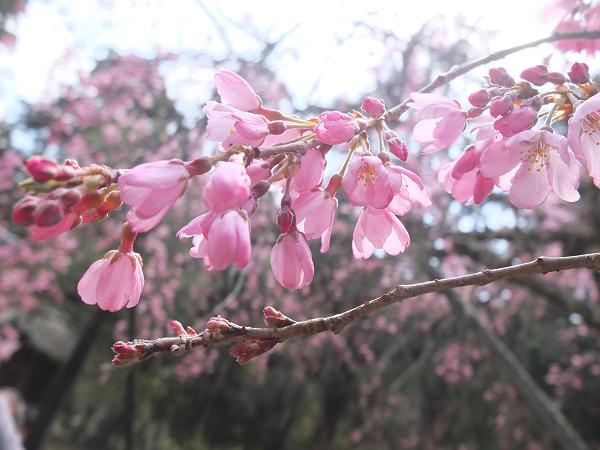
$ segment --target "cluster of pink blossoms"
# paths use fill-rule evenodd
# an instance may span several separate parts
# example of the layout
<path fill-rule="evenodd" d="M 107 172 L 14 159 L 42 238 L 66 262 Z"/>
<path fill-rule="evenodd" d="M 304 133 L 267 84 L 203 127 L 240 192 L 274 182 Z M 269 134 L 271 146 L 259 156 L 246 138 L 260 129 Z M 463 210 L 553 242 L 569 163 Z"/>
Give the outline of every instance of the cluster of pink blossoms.
<path fill-rule="evenodd" d="M 315 272 L 309 241 L 319 239 L 321 252 L 329 251 L 340 188 L 349 203 L 358 208 L 351 251 L 358 260 L 371 257 L 376 249 L 395 256 L 406 250 L 411 238 L 399 218 L 408 213 L 415 204 L 425 208 L 431 205 L 431 197 L 419 176 L 392 160 L 392 155 L 405 162 L 409 154 L 406 143 L 386 125 L 386 107 L 382 99 L 366 96 L 361 105 L 362 112 L 328 111 L 307 120 L 268 108 L 245 80 L 230 71 L 221 71 L 214 76 L 221 102 L 210 102 L 203 108 L 208 119 L 207 138 L 219 143 L 219 151 L 211 157 L 203 156 L 187 162 L 175 159 L 146 163 L 124 171 L 95 165 L 81 168 L 73 160 L 61 165 L 37 156 L 25 162 L 31 178 L 20 184 L 29 194 L 15 205 L 12 218 L 19 225 L 30 226 L 33 239 L 46 239 L 83 223 L 100 220 L 123 203 L 129 206 L 119 249 L 111 251 L 89 268 L 77 287 L 84 302 L 112 311 L 137 305 L 144 285 L 141 256 L 132 250 L 136 234 L 152 230 L 186 191 L 190 177 L 206 174 L 208 178 L 202 191 L 205 210 L 177 233 L 179 239 L 192 238 L 191 257 L 202 259 L 207 270 L 223 270 L 233 265 L 244 269 L 251 261 L 251 223 L 259 201 L 270 191 L 280 200 L 275 222 L 280 234 L 271 252 L 270 264 L 275 278 L 285 288 L 300 289 L 312 282 Z M 552 191 L 565 201 L 577 201 L 580 163 L 586 167 L 595 184 L 600 187 L 600 96 L 585 64 L 575 63 L 566 76 L 540 65 L 524 70 L 518 83 L 502 68 L 491 68 L 483 88 L 468 96 L 472 107 L 465 111 L 457 101 L 436 94 L 414 93 L 409 104 L 419 119 L 413 134 L 414 140 L 424 145 L 425 154 L 447 149 L 459 139 L 470 122 L 476 140 L 463 151 L 459 158 L 440 169 L 439 180 L 455 199 L 470 204 L 483 202 L 496 186 L 507 192 L 510 200 L 517 207 L 532 208 L 543 202 Z M 342 166 L 328 171 L 327 156 L 335 145 L 347 155 Z M 568 119 L 567 137 L 553 131 L 553 122 Z"/>
<path fill-rule="evenodd" d="M 472 107 L 464 112 L 457 102 L 436 94 L 413 94 L 414 106 L 421 121 L 415 127 L 415 140 L 425 144 L 425 152 L 434 152 L 448 147 L 456 142 L 469 122 L 474 122 L 475 141 L 466 148 L 458 159 L 441 168 L 438 179 L 456 200 L 470 204 L 481 204 L 497 186 L 508 193 L 510 202 L 519 208 L 533 208 L 541 204 L 552 191 L 562 200 L 573 202 L 579 199 L 580 164 L 584 164 L 597 187 L 600 174 L 600 98 L 597 87 L 590 79 L 587 64 L 575 63 L 567 75 L 549 71 L 545 65 L 537 65 L 521 72 L 522 81 L 517 82 L 502 68 L 491 68 L 484 87 L 468 96 Z M 552 123 L 568 119 L 568 137 L 553 131 Z M 551 86 L 546 92 L 540 90 L 547 85 Z"/>

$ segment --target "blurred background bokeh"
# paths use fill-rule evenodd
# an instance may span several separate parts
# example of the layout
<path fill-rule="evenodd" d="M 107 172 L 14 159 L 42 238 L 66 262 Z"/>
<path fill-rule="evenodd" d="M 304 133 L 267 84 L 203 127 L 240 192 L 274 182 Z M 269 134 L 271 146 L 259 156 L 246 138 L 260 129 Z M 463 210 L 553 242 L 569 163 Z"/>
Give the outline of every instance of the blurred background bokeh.
<path fill-rule="evenodd" d="M 121 214 L 42 243 L 29 242 L 25 231 L 10 223 L 11 204 L 22 195 L 14 185 L 25 177 L 21 160 L 32 153 L 124 168 L 143 162 L 168 158 L 188 159 L 215 151 L 215 144 L 206 140 L 203 104 L 217 96 L 211 77 L 223 67 L 244 76 L 268 105 L 310 118 L 325 109 L 352 110 L 368 94 L 383 97 L 387 105 L 397 104 L 437 74 L 488 52 L 548 35 L 554 25 L 540 16 L 544 1 L 428 2 L 343 1 L 261 2 L 90 0 L 0 0 L 0 388 L 0 396 L 21 395 L 27 412 L 18 411 L 28 449 L 66 450 L 73 449 L 514 449 L 535 450 L 565 448 L 563 432 L 570 431 L 592 448 L 600 448 L 600 277 L 582 270 L 420 297 L 389 308 L 336 334 L 291 340 L 242 368 L 221 348 L 196 351 L 180 359 L 162 354 L 132 368 L 112 368 L 110 347 L 114 341 L 169 335 L 169 319 L 201 327 L 211 315 L 221 314 L 239 324 L 260 325 L 262 307 L 269 304 L 298 320 L 345 310 L 396 285 L 515 263 L 543 255 L 575 254 L 600 250 L 600 195 L 588 180 L 581 185 L 582 200 L 572 205 L 549 200 L 534 212 L 515 209 L 499 191 L 480 206 L 465 207 L 445 193 L 437 180 L 437 169 L 464 149 L 466 140 L 437 155 L 421 155 L 413 142 L 407 166 L 421 175 L 431 190 L 435 205 L 402 218 L 413 239 L 407 252 L 395 258 L 378 254 L 366 262 L 352 258 L 351 241 L 356 211 L 342 200 L 329 253 L 322 254 L 313 246 L 316 274 L 312 286 L 296 292 L 279 287 L 269 269 L 269 253 L 277 235 L 272 202 L 266 198 L 252 223 L 253 259 L 247 269 L 210 273 L 188 255 L 189 243 L 177 241 L 174 232 L 202 211 L 199 179 L 156 230 L 138 238 L 137 250 L 143 255 L 146 284 L 139 307 L 110 314 L 82 303 L 76 292 L 77 282 L 89 264 L 118 243 Z M 559 54 L 549 43 L 499 62 L 515 75 L 533 63 L 546 63 L 559 72 L 575 61 L 586 61 L 597 75 L 599 63 L 578 54 Z M 469 73 L 441 91 L 464 102 L 490 66 Z M 406 115 L 396 130 L 410 141 L 411 115 Z M 566 418 L 570 427 L 553 426 L 553 421 Z"/>

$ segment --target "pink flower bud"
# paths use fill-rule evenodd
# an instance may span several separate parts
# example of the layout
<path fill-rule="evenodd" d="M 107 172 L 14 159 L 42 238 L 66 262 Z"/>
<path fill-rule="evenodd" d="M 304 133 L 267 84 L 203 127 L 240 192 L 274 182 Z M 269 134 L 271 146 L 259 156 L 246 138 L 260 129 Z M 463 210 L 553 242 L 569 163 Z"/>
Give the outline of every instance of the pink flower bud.
<path fill-rule="evenodd" d="M 318 140 L 326 144 L 333 145 L 339 144 L 350 141 L 358 130 L 359 128 L 355 119 L 350 115 L 337 111 L 330 111 L 321 114 L 319 117 L 320 121 L 313 131 L 314 131 Z"/>
<path fill-rule="evenodd" d="M 66 210 L 69 210 L 77 204 L 81 200 L 82 196 L 80 191 L 75 188 L 70 189 L 64 189 L 64 192 L 60 196 L 60 201 Z"/>
<path fill-rule="evenodd" d="M 55 161 L 39 156 L 35 156 L 25 161 L 24 164 L 27 170 L 34 180 L 39 183 L 44 183 L 55 178 L 59 174 L 60 166 Z"/>
<path fill-rule="evenodd" d="M 268 123 L 268 125 L 269 133 L 273 135 L 279 135 L 283 134 L 286 130 L 287 128 L 284 122 L 282 121 L 273 121 Z"/>
<path fill-rule="evenodd" d="M 261 198 L 262 197 L 268 192 L 270 188 L 270 184 L 266 181 L 265 180 L 261 180 L 256 183 L 251 189 L 251 196 L 255 199 Z"/>
<path fill-rule="evenodd" d="M 568 73 L 570 79 L 573 83 L 580 84 L 584 84 L 590 82 L 589 67 L 586 63 L 581 63 L 575 62 Z"/>
<path fill-rule="evenodd" d="M 521 107 L 514 110 L 507 115 L 495 121 L 494 128 L 499 131 L 504 137 L 511 137 L 533 126 L 537 118 L 537 112 L 534 108 L 527 106 Z"/>
<path fill-rule="evenodd" d="M 544 101 L 541 95 L 536 95 L 531 98 L 525 103 L 520 106 L 529 106 L 537 111 L 539 111 L 544 104 Z"/>
<path fill-rule="evenodd" d="M 209 209 L 217 213 L 221 213 L 229 209 L 240 208 L 250 195 L 250 180 L 244 167 L 240 164 L 233 162 L 219 162 L 211 178 L 204 188 L 203 195 L 204 202 Z"/>
<path fill-rule="evenodd" d="M 543 65 L 537 65 L 526 69 L 522 72 L 520 76 L 525 80 L 537 86 L 540 86 L 548 82 L 548 70 L 547 66 Z"/>
<path fill-rule="evenodd" d="M 187 331 L 186 330 L 180 322 L 176 320 L 171 320 L 169 323 L 169 327 L 179 336 L 183 336 L 187 335 Z"/>
<path fill-rule="evenodd" d="M 492 84 L 509 88 L 514 86 L 515 82 L 513 78 L 507 73 L 506 69 L 501 67 L 493 68 L 488 71 L 490 81 Z"/>
<path fill-rule="evenodd" d="M 406 143 L 393 131 L 388 129 L 383 133 L 383 137 L 388 145 L 390 152 L 403 161 L 406 161 L 408 157 L 408 148 Z"/>
<path fill-rule="evenodd" d="M 39 203 L 39 198 L 32 196 L 26 196 L 18 201 L 13 207 L 12 217 L 12 221 L 17 225 L 25 227 L 32 225 L 34 221 L 34 212 Z"/>
<path fill-rule="evenodd" d="M 201 175 L 210 171 L 212 167 L 212 164 L 209 158 L 204 156 L 195 159 L 192 161 L 185 163 L 185 167 L 188 172 L 190 177 Z"/>
<path fill-rule="evenodd" d="M 34 224 L 41 227 L 49 227 L 55 225 L 61 221 L 64 215 L 64 209 L 58 200 L 44 199 L 37 206 L 33 213 Z"/>
<path fill-rule="evenodd" d="M 248 363 L 248 362 L 273 348 L 278 343 L 272 339 L 258 339 L 256 340 L 252 340 L 233 346 L 228 353 L 232 356 L 236 358 L 236 362 L 241 365 Z"/>
<path fill-rule="evenodd" d="M 513 100 L 510 96 L 505 96 L 493 99 L 490 103 L 490 107 L 489 110 L 492 117 L 504 116 L 510 112 L 514 109 L 514 105 Z"/>
<path fill-rule="evenodd" d="M 119 341 L 112 345 L 112 351 L 116 353 L 112 360 L 113 365 L 118 366 L 124 366 L 129 364 L 136 363 L 144 359 L 144 344 L 136 344 L 126 343 L 122 341 Z"/>
<path fill-rule="evenodd" d="M 64 166 L 59 166 L 58 171 L 55 177 L 53 178 L 57 181 L 69 181 L 76 177 L 77 175 L 78 169 L 70 165 L 62 165 Z"/>
<path fill-rule="evenodd" d="M 522 81 L 517 84 L 518 87 L 517 96 L 518 99 L 527 99 L 539 94 L 539 91 L 533 88 L 529 82 L 525 81 Z"/>
<path fill-rule="evenodd" d="M 382 99 L 368 96 L 363 99 L 361 104 L 361 108 L 364 112 L 373 117 L 378 117 L 382 115 L 385 111 L 385 104 Z"/>
<path fill-rule="evenodd" d="M 232 327 L 232 323 L 219 315 L 220 316 L 215 317 L 211 317 L 206 324 L 205 328 L 210 332 L 213 337 L 217 339 L 221 339 L 225 336 L 231 331 Z"/>
<path fill-rule="evenodd" d="M 295 323 L 295 321 L 286 316 L 271 306 L 268 306 L 263 309 L 264 319 L 267 326 L 271 328 L 281 328 Z"/>
<path fill-rule="evenodd" d="M 566 82 L 566 78 L 562 73 L 556 72 L 552 72 L 548 73 L 548 81 L 556 85 L 558 85 L 562 84 Z"/>
<path fill-rule="evenodd" d="M 474 106 L 480 108 L 485 108 L 489 102 L 491 97 L 487 89 L 482 89 L 471 94 L 468 98 L 469 102 Z"/>

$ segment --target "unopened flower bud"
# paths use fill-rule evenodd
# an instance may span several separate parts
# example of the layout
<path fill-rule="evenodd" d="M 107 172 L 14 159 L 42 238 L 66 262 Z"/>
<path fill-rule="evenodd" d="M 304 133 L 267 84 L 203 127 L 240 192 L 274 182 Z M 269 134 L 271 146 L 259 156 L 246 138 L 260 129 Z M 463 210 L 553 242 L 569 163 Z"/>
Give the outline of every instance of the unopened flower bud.
<path fill-rule="evenodd" d="M 276 120 L 278 121 L 273 121 L 268 123 L 269 133 L 273 135 L 279 135 L 283 134 L 286 130 L 287 128 L 284 122 L 280 120 Z"/>
<path fill-rule="evenodd" d="M 517 97 L 519 99 L 527 99 L 533 97 L 533 96 L 538 94 L 539 92 L 531 86 L 531 84 L 526 81 L 522 81 L 517 84 L 518 88 L 518 92 Z"/>
<path fill-rule="evenodd" d="M 219 339 L 223 338 L 232 328 L 232 323 L 219 315 L 220 316 L 212 317 L 210 318 L 205 327 L 211 334 L 214 338 Z"/>
<path fill-rule="evenodd" d="M 558 85 L 562 84 L 566 82 L 566 78 L 562 73 L 558 72 L 552 72 L 548 73 L 548 81 L 556 85 Z"/>
<path fill-rule="evenodd" d="M 64 166 L 59 166 L 58 171 L 55 177 L 53 178 L 57 181 L 69 181 L 73 179 L 73 178 L 77 176 L 77 170 L 75 167 L 68 165 L 62 165 Z"/>
<path fill-rule="evenodd" d="M 112 350 L 116 353 L 112 360 L 113 365 L 118 366 L 124 366 L 129 364 L 138 362 L 142 360 L 144 356 L 144 344 L 134 344 L 126 343 L 122 341 L 119 341 L 112 345 Z"/>
<path fill-rule="evenodd" d="M 533 108 L 537 111 L 539 111 L 543 105 L 544 103 L 542 96 L 538 95 L 534 95 L 529 101 L 522 105 L 523 106 L 529 106 Z"/>
<path fill-rule="evenodd" d="M 568 73 L 570 79 L 573 83 L 580 84 L 584 84 L 590 82 L 589 67 L 586 63 L 581 63 L 575 62 Z"/>
<path fill-rule="evenodd" d="M 384 132 L 383 137 L 388 145 L 390 152 L 403 161 L 406 161 L 408 157 L 408 148 L 406 143 L 393 131 L 388 129 Z"/>
<path fill-rule="evenodd" d="M 94 209 L 98 207 L 104 202 L 105 196 L 101 192 L 97 191 L 93 191 L 87 193 L 83 195 L 76 208 L 76 212 L 81 214 L 90 209 Z"/>
<path fill-rule="evenodd" d="M 541 86 L 549 81 L 548 76 L 548 70 L 547 66 L 543 65 L 537 65 L 526 69 L 520 74 L 521 78 L 537 86 Z"/>
<path fill-rule="evenodd" d="M 211 170 L 212 164 L 209 158 L 204 156 L 195 159 L 192 161 L 184 163 L 184 165 L 188 172 L 190 177 L 197 176 L 206 173 Z"/>
<path fill-rule="evenodd" d="M 180 321 L 175 320 L 171 320 L 169 323 L 169 327 L 179 336 L 183 336 L 187 335 L 186 329 L 183 326 Z"/>
<path fill-rule="evenodd" d="M 497 68 L 493 68 L 488 71 L 490 82 L 495 85 L 506 87 L 513 87 L 515 83 L 514 79 L 512 78 L 504 68 L 500 67 Z"/>
<path fill-rule="evenodd" d="M 485 110 L 485 109 L 480 108 L 476 107 L 472 107 L 467 111 L 467 115 L 466 117 L 470 119 L 476 118 L 482 115 Z"/>
<path fill-rule="evenodd" d="M 32 225 L 34 221 L 34 212 L 39 202 L 39 198 L 32 196 L 26 196 L 14 204 L 12 215 L 12 221 L 17 225 L 26 227 Z"/>
<path fill-rule="evenodd" d="M 65 209 L 68 210 L 76 205 L 80 201 L 82 197 L 81 192 L 77 189 L 64 189 L 64 193 L 59 196 L 61 202 Z"/>
<path fill-rule="evenodd" d="M 295 228 L 295 215 L 293 210 L 289 207 L 283 207 L 279 212 L 277 218 L 277 223 L 282 234 L 283 233 L 287 233 Z"/>
<path fill-rule="evenodd" d="M 278 343 L 272 339 L 257 339 L 241 343 L 230 348 L 228 353 L 232 356 L 236 358 L 236 362 L 241 365 L 245 364 L 251 361 L 251 360 L 273 348 Z"/>
<path fill-rule="evenodd" d="M 281 312 L 270 306 L 263 308 L 264 320 L 267 326 L 271 328 L 281 328 L 295 323 L 295 321 L 281 313 Z"/>
<path fill-rule="evenodd" d="M 481 89 L 469 95 L 468 100 L 472 105 L 478 108 L 485 108 L 490 100 L 490 95 L 487 89 Z"/>
<path fill-rule="evenodd" d="M 373 117 L 377 117 L 382 115 L 385 111 L 385 104 L 382 99 L 368 96 L 363 99 L 361 104 L 361 108 L 364 112 Z"/>
<path fill-rule="evenodd" d="M 491 116 L 494 117 L 503 116 L 507 114 L 513 110 L 514 106 L 513 99 L 509 96 L 505 96 L 501 97 L 497 97 L 490 102 L 490 106 L 489 111 Z"/>
<path fill-rule="evenodd" d="M 25 161 L 24 164 L 27 170 L 34 180 L 39 183 L 44 183 L 55 178 L 59 171 L 60 166 L 55 161 L 39 156 L 35 156 Z"/>
<path fill-rule="evenodd" d="M 259 180 L 251 189 L 251 196 L 255 199 L 261 198 L 262 197 L 268 192 L 270 188 L 270 184 L 267 181 L 263 180 Z"/>
<path fill-rule="evenodd" d="M 56 224 L 60 222 L 64 215 L 64 210 L 59 201 L 50 199 L 44 199 L 38 204 L 33 213 L 34 224 L 41 227 L 48 227 Z"/>

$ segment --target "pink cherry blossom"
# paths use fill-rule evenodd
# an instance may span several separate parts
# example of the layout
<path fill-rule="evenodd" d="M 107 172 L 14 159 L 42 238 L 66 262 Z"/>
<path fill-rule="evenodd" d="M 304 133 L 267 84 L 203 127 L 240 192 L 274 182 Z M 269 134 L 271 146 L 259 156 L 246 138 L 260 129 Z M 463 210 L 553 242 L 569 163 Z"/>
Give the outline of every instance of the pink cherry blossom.
<path fill-rule="evenodd" d="M 281 235 L 271 251 L 270 259 L 272 270 L 277 281 L 283 286 L 290 289 L 300 289 L 306 286 L 312 282 L 314 275 L 314 267 L 311 252 L 304 234 L 297 231 L 293 231 Z"/>
<path fill-rule="evenodd" d="M 212 101 L 207 103 L 203 110 L 208 119 L 207 130 L 207 138 L 214 141 L 221 142 L 224 148 L 228 148 L 234 144 L 244 144 L 253 146 L 257 146 L 261 145 L 270 133 L 268 122 L 266 118 L 261 115 L 242 111 L 230 106 Z"/>
<path fill-rule="evenodd" d="M 391 183 L 389 171 L 379 158 L 371 155 L 365 155 L 356 159 L 350 164 L 346 173 L 343 179 L 343 187 L 349 200 L 353 205 L 360 206 L 371 206 L 375 208 L 384 208 L 389 205 L 395 193 Z"/>
<path fill-rule="evenodd" d="M 103 310 L 114 312 L 126 307 L 131 308 L 138 304 L 144 284 L 144 276 L 142 270 L 142 260 L 139 254 L 132 252 L 123 253 L 115 250 L 108 253 L 101 259 L 93 263 L 88 269 L 79 282 L 77 289 L 82 300 L 88 304 L 96 304 Z"/>
<path fill-rule="evenodd" d="M 319 150 L 313 148 L 308 150 L 304 156 L 301 159 L 299 168 L 292 178 L 291 187 L 297 193 L 306 192 L 321 184 L 326 163 L 323 153 Z"/>
<path fill-rule="evenodd" d="M 503 143 L 487 147 L 482 153 L 480 164 L 482 173 L 487 176 L 494 177 L 502 175 L 516 169 L 510 188 L 509 199 L 515 206 L 522 208 L 534 208 L 543 202 L 552 190 L 562 199 L 571 202 L 578 200 L 579 168 L 576 158 L 568 147 L 566 137 L 544 130 L 526 130 L 510 138 Z"/>
<path fill-rule="evenodd" d="M 319 117 L 320 122 L 313 130 L 315 133 L 318 140 L 325 144 L 332 145 L 340 144 L 350 141 L 358 130 L 358 125 L 356 121 L 351 115 L 336 111 L 323 112 Z"/>
<path fill-rule="evenodd" d="M 385 105 L 384 101 L 380 98 L 370 97 L 372 96 L 367 96 L 362 100 L 361 104 L 361 108 L 364 112 L 373 117 L 377 117 L 382 115 L 385 111 Z"/>
<path fill-rule="evenodd" d="M 139 165 L 121 175 L 118 180 L 122 202 L 132 207 L 126 216 L 134 232 L 145 232 L 155 227 L 162 219 L 177 200 L 182 196 L 186 189 L 189 174 L 182 161 L 176 160 L 162 160 Z"/>
<path fill-rule="evenodd" d="M 295 212 L 298 230 L 304 233 L 307 239 L 312 239 L 321 238 L 321 252 L 324 253 L 329 250 L 330 240 L 335 214 L 338 204 L 337 199 L 333 196 L 327 190 L 318 190 L 301 193 L 293 202 L 292 207 Z"/>
<path fill-rule="evenodd" d="M 242 111 L 251 112 L 255 112 L 261 107 L 262 103 L 260 98 L 246 80 L 233 72 L 226 70 L 221 70 L 215 74 L 214 80 L 219 94 L 223 103 L 231 106 Z"/>
<path fill-rule="evenodd" d="M 453 144 L 461 135 L 465 127 L 467 113 L 462 110 L 458 102 L 441 95 L 433 94 L 412 93 L 410 97 L 413 101 L 408 105 L 417 111 L 417 115 L 420 120 L 415 127 L 413 131 L 413 138 L 415 141 L 425 145 L 423 153 L 433 153 L 446 148 Z"/>
<path fill-rule="evenodd" d="M 591 178 L 596 186 L 600 188 L 600 94 L 596 94 L 582 103 L 576 108 L 575 112 L 569 121 L 568 134 L 568 138 L 569 144 L 575 155 L 580 162 L 585 165 Z"/>
<path fill-rule="evenodd" d="M 235 162 L 226 162 L 222 161 L 217 164 L 211 178 L 203 190 L 203 200 L 207 207 L 214 212 L 221 213 L 227 210 L 241 207 L 249 197 L 251 181 L 243 165 Z"/>
<path fill-rule="evenodd" d="M 513 110 L 512 112 L 497 120 L 494 124 L 494 128 L 502 133 L 503 136 L 510 137 L 530 128 L 534 125 L 537 118 L 537 111 L 533 108 L 529 106 L 524 106 Z"/>
<path fill-rule="evenodd" d="M 410 242 L 410 237 L 406 229 L 397 217 L 391 211 L 366 207 L 361 212 L 355 227 L 352 246 L 354 257 L 358 259 L 367 259 L 372 255 L 375 249 L 381 249 L 391 255 L 397 255 L 404 251 Z"/>
<path fill-rule="evenodd" d="M 438 179 L 443 185 L 445 190 L 452 195 L 455 200 L 468 204 L 480 204 L 490 195 L 495 185 L 495 180 L 482 174 L 479 166 L 480 162 L 481 149 L 492 143 L 490 139 L 477 143 L 482 147 L 476 148 L 474 145 L 467 148 L 458 159 L 448 164 L 441 169 L 438 175 Z"/>
<path fill-rule="evenodd" d="M 417 174 L 403 167 L 389 164 L 386 168 L 394 175 L 390 178 L 393 180 L 395 194 L 392 200 L 386 209 L 396 215 L 404 215 L 408 213 L 413 204 L 418 204 L 422 207 L 426 208 L 431 206 L 432 202 L 430 194 L 427 189 L 422 180 Z"/>

